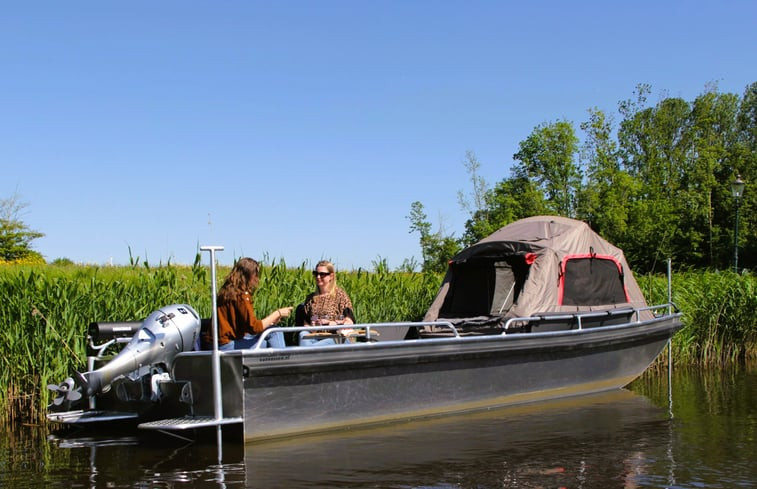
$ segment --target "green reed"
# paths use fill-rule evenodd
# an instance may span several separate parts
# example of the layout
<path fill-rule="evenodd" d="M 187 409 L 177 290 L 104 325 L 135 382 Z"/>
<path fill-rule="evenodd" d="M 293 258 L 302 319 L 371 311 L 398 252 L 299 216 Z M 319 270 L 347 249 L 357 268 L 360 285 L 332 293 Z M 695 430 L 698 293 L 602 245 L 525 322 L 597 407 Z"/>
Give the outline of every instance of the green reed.
<path fill-rule="evenodd" d="M 86 369 L 86 337 L 88 324 L 94 321 L 141 321 L 154 310 L 172 303 L 188 303 L 203 317 L 211 317 L 210 272 L 198 261 L 191 267 L 165 265 L 150 267 L 147 263 L 125 267 L 63 266 L 0 266 L 0 367 L 0 407 L 13 420 L 36 420 L 42 418 L 51 396 L 45 385 L 59 383 L 75 370 Z M 673 300 L 684 313 L 684 327 L 672 341 L 675 361 L 686 363 L 716 363 L 754 360 L 757 356 L 757 325 L 754 313 L 757 309 L 754 276 L 729 273 L 687 272 L 674 275 Z M 385 261 L 374 262 L 374 270 L 337 271 L 337 282 L 351 296 L 358 322 L 416 321 L 421 319 L 441 285 L 442 275 L 395 271 L 390 271 Z M 284 260 L 268 263 L 263 260 L 260 285 L 255 297 L 256 312 L 260 318 L 283 306 L 297 306 L 315 287 L 310 263 L 288 266 Z M 667 280 L 658 276 L 637 277 L 650 304 L 667 303 Z M 218 287 L 229 271 L 229 267 L 218 267 Z M 283 324 L 292 325 L 295 319 L 291 317 Z"/>
<path fill-rule="evenodd" d="M 86 346 L 87 326 L 94 321 L 141 321 L 154 310 L 172 303 L 188 303 L 203 317 L 210 317 L 212 300 L 208 270 L 197 263 L 192 267 L 135 265 L 125 267 L 61 266 L 50 265 L 30 266 L 5 266 L 0 268 L 0 293 L 4 299 L 0 304 L 0 409 L 7 409 L 10 419 L 40 419 L 51 397 L 45 385 L 59 383 L 75 370 L 81 371 L 86 368 Z M 440 282 L 440 276 L 391 273 L 384 267 L 375 272 L 359 271 L 338 272 L 338 282 L 351 296 L 360 322 L 382 322 L 417 319 L 423 315 Z M 262 267 L 260 286 L 255 296 L 256 313 L 261 317 L 282 306 L 296 306 L 315 288 L 310 265 L 305 263 L 293 268 L 281 260 Z M 217 278 L 219 288 L 229 271 L 229 267 L 218 267 Z M 295 319 L 291 317 L 283 324 L 292 325 Z"/>
<path fill-rule="evenodd" d="M 753 274 L 738 275 L 730 272 L 688 271 L 674 274 L 672 284 L 672 299 L 683 315 L 684 328 L 677 333 L 672 342 L 673 357 L 676 362 L 687 364 L 721 364 L 750 362 L 757 359 L 757 296 L 755 288 L 757 280 Z M 637 277 L 649 304 L 667 303 L 667 278 L 658 276 Z"/>
<path fill-rule="evenodd" d="M 86 364 L 86 333 L 88 325 L 93 321 L 142 320 L 152 311 L 167 304 L 182 302 L 190 304 L 209 313 L 210 299 L 207 288 L 194 278 L 190 269 L 181 269 L 169 266 L 154 269 L 40 266 L 36 267 L 3 267 L 0 271 L 0 295 L 5 298 L 0 305 L 0 406 L 10 405 L 10 417 L 37 418 L 49 400 L 49 393 L 43 386 L 62 381 L 73 369 L 81 370 Z"/>

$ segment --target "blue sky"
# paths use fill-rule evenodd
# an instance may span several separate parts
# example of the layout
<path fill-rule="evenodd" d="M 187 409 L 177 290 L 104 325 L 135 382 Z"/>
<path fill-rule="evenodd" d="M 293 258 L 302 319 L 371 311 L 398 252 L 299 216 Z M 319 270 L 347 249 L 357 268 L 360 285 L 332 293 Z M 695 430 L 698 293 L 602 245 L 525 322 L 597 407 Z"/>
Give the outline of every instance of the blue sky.
<path fill-rule="evenodd" d="M 721 92 L 741 94 L 757 77 L 757 1 L 684 2 L 330 1 L 303 1 L 15 2 L 4 5 L 0 23 L 0 199 L 15 195 L 28 204 L 20 218 L 31 228 L 46 233 L 33 246 L 49 260 L 62 257 L 89 264 L 128 264 L 129 252 L 152 263 L 192 263 L 198 244 L 223 245 L 218 257 L 223 264 L 241 256 L 282 258 L 292 266 L 329 257 L 340 269 L 371 268 L 373 261 L 384 258 L 393 269 L 412 256 L 421 261 L 417 235 L 408 233 L 410 203 L 421 200 L 432 223 L 460 236 L 467 216 L 458 203 L 457 192 L 471 189 L 463 163 L 466 151 L 474 151 L 490 186 L 508 175 L 518 145 L 539 124 L 565 119 L 579 125 L 593 106 L 615 115 L 618 101 L 631 98 L 637 83 L 652 84 L 652 101 L 673 95 L 691 101 L 714 82 Z"/>

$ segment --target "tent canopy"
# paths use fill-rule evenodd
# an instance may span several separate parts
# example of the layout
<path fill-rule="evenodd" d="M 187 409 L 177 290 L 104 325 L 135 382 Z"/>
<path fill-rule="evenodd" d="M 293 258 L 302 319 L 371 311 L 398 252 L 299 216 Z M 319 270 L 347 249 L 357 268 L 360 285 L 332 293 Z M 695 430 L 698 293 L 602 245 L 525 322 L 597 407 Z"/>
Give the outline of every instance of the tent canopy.
<path fill-rule="evenodd" d="M 526 317 L 543 313 L 569 312 L 646 307 L 646 302 L 629 268 L 622 251 L 602 238 L 581 221 L 555 216 L 536 216 L 514 222 L 460 252 L 451 259 L 443 283 L 424 320 L 431 321 L 439 319 L 456 320 L 478 318 L 485 321 L 516 317 Z"/>

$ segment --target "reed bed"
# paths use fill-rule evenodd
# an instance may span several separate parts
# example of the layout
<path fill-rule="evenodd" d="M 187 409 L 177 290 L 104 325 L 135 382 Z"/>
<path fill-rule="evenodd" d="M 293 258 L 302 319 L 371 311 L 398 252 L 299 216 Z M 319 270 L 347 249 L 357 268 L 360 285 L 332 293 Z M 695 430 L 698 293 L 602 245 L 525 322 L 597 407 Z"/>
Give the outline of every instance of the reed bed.
<path fill-rule="evenodd" d="M 688 364 L 707 365 L 752 362 L 757 358 L 757 278 L 750 274 L 737 274 L 730 272 L 715 272 L 693 271 L 673 276 L 673 299 L 684 315 L 684 327 L 675 337 L 673 343 L 673 358 L 680 363 Z"/>
<path fill-rule="evenodd" d="M 141 321 L 153 311 L 168 304 L 183 303 L 192 305 L 202 317 L 210 317 L 212 305 L 210 275 L 208 269 L 196 263 L 193 267 L 135 265 L 126 267 L 62 266 L 49 265 L 0 267 L 0 295 L 5 298 L 0 304 L 0 406 L 11 420 L 39 420 L 51 399 L 46 384 L 58 384 L 75 370 L 81 371 L 86 368 L 86 330 L 92 321 Z M 441 279 L 436 275 L 390 272 L 382 261 L 375 271 L 358 270 L 338 273 L 338 282 L 352 297 L 357 318 L 362 322 L 378 322 L 419 319 L 434 296 Z M 269 264 L 263 263 L 260 286 L 255 298 L 255 308 L 260 317 L 280 307 L 299 304 L 315 287 L 311 273 L 312 268 L 307 262 L 292 268 L 282 260 Z M 218 287 L 229 271 L 229 267 L 218 267 L 217 277 Z M 284 324 L 293 325 L 292 316 Z"/>
<path fill-rule="evenodd" d="M 211 317 L 210 271 L 198 261 L 193 267 L 136 265 L 121 267 L 34 265 L 0 267 L 0 392 L 0 407 L 11 420 L 34 421 L 42 419 L 51 395 L 45 385 L 59 383 L 74 371 L 86 368 L 86 329 L 91 321 L 140 321 L 156 309 L 171 303 L 188 303 L 203 317 Z M 757 357 L 757 300 L 754 276 L 729 273 L 687 272 L 674 276 L 673 300 L 684 313 L 684 328 L 672 340 L 673 355 L 677 362 L 692 364 L 754 361 Z M 421 319 L 441 283 L 442 275 L 397 271 L 390 271 L 385 261 L 379 260 L 372 270 L 338 271 L 337 280 L 352 298 L 358 322 L 416 321 Z M 312 265 L 307 263 L 292 267 L 281 260 L 263 264 L 260 285 L 255 300 L 257 314 L 262 317 L 279 307 L 299 304 L 315 287 L 311 273 Z M 667 303 L 667 280 L 658 276 L 637 277 L 650 304 Z M 218 286 L 229 271 L 229 267 L 218 267 Z M 285 324 L 294 324 L 291 316 Z"/>
<path fill-rule="evenodd" d="M 0 293 L 4 299 L 0 306 L 0 404 L 9 405 L 11 417 L 32 419 L 38 417 L 49 399 L 45 384 L 61 382 L 74 369 L 81 370 L 86 364 L 86 328 L 93 321 L 141 320 L 152 311 L 163 305 L 180 302 L 187 303 L 209 310 L 210 294 L 200 292 L 202 288 L 190 269 L 183 270 L 173 267 L 164 267 L 151 269 L 41 266 L 37 267 L 0 268 Z"/>
<path fill-rule="evenodd" d="M 673 274 L 672 286 L 673 302 L 682 313 L 684 326 L 674 337 L 671 343 L 672 356 L 675 363 L 694 366 L 754 363 L 757 358 L 757 297 L 755 293 L 756 277 L 748 273 L 740 275 L 730 272 L 691 271 Z M 667 303 L 667 277 L 645 276 L 637 278 L 649 304 Z M 661 355 L 655 362 L 654 368 L 667 366 L 667 355 Z"/>

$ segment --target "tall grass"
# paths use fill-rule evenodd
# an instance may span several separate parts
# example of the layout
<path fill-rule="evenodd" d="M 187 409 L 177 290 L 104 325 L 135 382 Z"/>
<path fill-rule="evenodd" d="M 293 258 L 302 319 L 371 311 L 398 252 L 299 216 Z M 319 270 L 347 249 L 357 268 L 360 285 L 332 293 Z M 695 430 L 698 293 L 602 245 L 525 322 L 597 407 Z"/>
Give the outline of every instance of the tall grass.
<path fill-rule="evenodd" d="M 50 266 L 0 266 L 0 329 L 0 409 L 6 410 L 10 419 L 40 419 L 51 399 L 46 384 L 58 384 L 75 370 L 82 371 L 86 366 L 86 330 L 92 321 L 141 321 L 153 311 L 168 304 L 185 303 L 192 305 L 202 317 L 211 317 L 211 301 L 209 273 L 197 263 L 192 267 L 139 265 L 135 263 L 128 267 Z M 390 273 L 385 265 L 375 272 L 359 271 L 338 273 L 338 282 L 351 296 L 360 322 L 390 321 L 416 319 L 422 316 L 440 281 L 435 275 Z M 282 260 L 262 267 L 260 286 L 255 297 L 256 312 L 261 317 L 282 306 L 299 304 L 315 288 L 310 267 L 306 262 L 292 269 Z M 229 271 L 229 267 L 219 267 L 217 277 L 219 286 Z M 291 325 L 295 319 L 291 316 L 285 324 Z"/>
<path fill-rule="evenodd" d="M 86 368 L 86 328 L 91 321 L 140 321 L 159 307 L 174 303 L 191 304 L 202 317 L 210 317 L 211 299 L 208 269 L 197 262 L 193 267 L 162 266 L 151 267 L 146 263 L 124 267 L 58 266 L 52 265 L 0 266 L 0 368 L 0 407 L 13 420 L 40 420 L 51 397 L 45 385 L 59 383 L 74 371 Z M 677 362 L 693 364 L 733 362 L 757 358 L 757 299 L 754 276 L 729 273 L 687 272 L 674 275 L 673 300 L 684 313 L 684 328 L 673 339 L 673 354 Z M 384 261 L 377 261 L 373 270 L 340 271 L 337 275 L 338 284 L 351 296 L 358 322 L 419 321 L 434 298 L 442 279 L 442 275 L 391 271 Z M 309 263 L 291 266 L 281 261 L 263 264 L 260 287 L 255 298 L 256 313 L 261 317 L 282 306 L 299 304 L 315 288 Z M 650 304 L 667 303 L 667 282 L 663 276 L 637 277 Z M 230 269 L 220 266 L 217 278 L 220 284 Z M 291 316 L 285 324 L 294 324 Z"/>
<path fill-rule="evenodd" d="M 373 271 L 359 270 L 355 271 L 337 272 L 337 284 L 347 292 L 353 303 L 357 322 L 384 322 L 420 320 L 436 293 L 441 282 L 441 276 L 437 274 L 394 272 L 389 271 L 385 261 L 378 261 Z M 312 266 L 305 262 L 295 268 L 287 267 L 284 260 L 262 266 L 260 285 L 255 297 L 255 307 L 259 317 L 281 306 L 295 306 L 303 301 L 307 295 L 315 290 L 315 285 L 312 275 Z M 293 324 L 293 316 L 283 323 L 288 326 Z"/>
<path fill-rule="evenodd" d="M 86 328 L 93 321 L 141 320 L 152 311 L 166 304 L 184 302 L 209 312 L 210 299 L 201 277 L 194 277 L 191 269 L 182 270 L 169 266 L 155 269 L 39 266 L 41 267 L 0 267 L 0 294 L 4 299 L 0 305 L 0 348 L 0 405 L 11 403 L 11 417 L 36 418 L 48 401 L 48 391 L 42 387 L 50 383 L 58 383 L 74 369 L 81 370 L 86 364 Z"/>
<path fill-rule="evenodd" d="M 683 313 L 685 326 L 673 340 L 673 353 L 676 360 L 682 363 L 699 364 L 722 364 L 755 360 L 757 354 L 757 278 L 750 274 L 737 275 L 731 272 L 713 272 L 694 271 L 673 276 L 674 301 Z"/>

